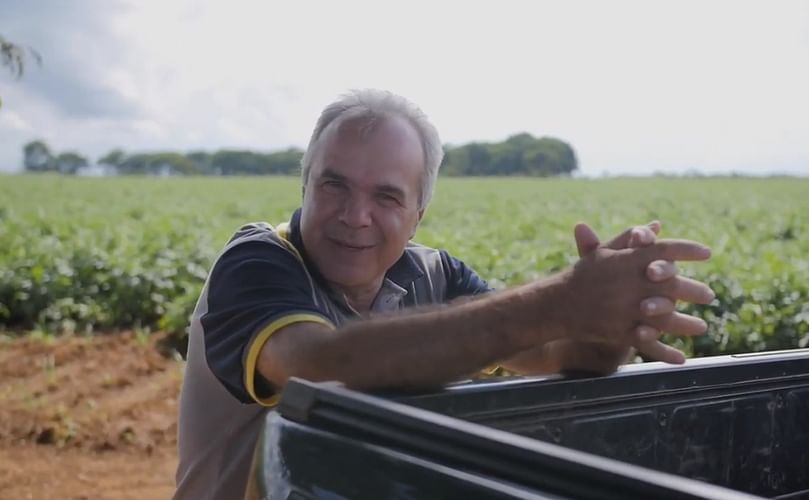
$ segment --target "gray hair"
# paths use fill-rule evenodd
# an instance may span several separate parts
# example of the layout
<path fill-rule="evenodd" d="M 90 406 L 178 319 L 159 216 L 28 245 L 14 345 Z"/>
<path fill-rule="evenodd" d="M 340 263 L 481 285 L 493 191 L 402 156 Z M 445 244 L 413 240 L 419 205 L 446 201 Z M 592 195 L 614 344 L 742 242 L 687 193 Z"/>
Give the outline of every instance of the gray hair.
<path fill-rule="evenodd" d="M 376 120 L 392 116 L 403 118 L 413 126 L 419 135 L 424 155 L 424 173 L 422 177 L 422 187 L 419 202 L 419 209 L 425 209 L 431 199 L 439 169 L 444 153 L 438 132 L 425 115 L 416 105 L 404 98 L 387 91 L 371 89 L 354 90 L 340 97 L 324 109 L 318 120 L 305 153 L 301 161 L 302 175 L 302 184 L 306 186 L 310 170 L 322 138 L 327 130 L 337 130 L 342 123 L 354 119 L 367 119 L 371 127 Z"/>

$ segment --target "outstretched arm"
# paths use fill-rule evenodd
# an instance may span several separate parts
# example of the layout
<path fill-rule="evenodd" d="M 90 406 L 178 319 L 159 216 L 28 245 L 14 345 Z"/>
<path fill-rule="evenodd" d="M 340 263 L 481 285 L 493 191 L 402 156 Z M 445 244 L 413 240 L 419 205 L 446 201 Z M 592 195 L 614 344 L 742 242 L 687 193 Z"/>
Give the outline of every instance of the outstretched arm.
<path fill-rule="evenodd" d="M 291 375 L 314 380 L 338 380 L 358 389 L 390 387 L 429 387 L 459 379 L 488 365 L 512 358 L 518 353 L 562 339 L 616 344 L 625 349 L 636 343 L 633 328 L 645 318 L 638 306 L 647 297 L 676 296 L 678 285 L 673 281 L 655 283 L 646 278 L 645 271 L 652 262 L 659 260 L 706 260 L 710 254 L 708 248 L 693 242 L 671 240 L 657 242 L 645 248 L 618 250 L 600 247 L 585 256 L 571 269 L 538 281 L 467 302 L 442 308 L 353 322 L 334 331 L 317 324 L 295 324 L 276 331 L 262 347 L 258 364 L 258 371 L 276 387 L 282 387 Z"/>

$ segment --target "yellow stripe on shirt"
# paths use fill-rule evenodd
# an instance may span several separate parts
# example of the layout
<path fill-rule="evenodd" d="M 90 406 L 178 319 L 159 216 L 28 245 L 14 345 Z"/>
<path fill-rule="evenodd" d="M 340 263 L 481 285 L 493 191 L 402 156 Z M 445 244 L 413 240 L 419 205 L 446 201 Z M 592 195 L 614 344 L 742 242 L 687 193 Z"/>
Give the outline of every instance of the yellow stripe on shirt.
<path fill-rule="evenodd" d="M 290 239 L 290 230 L 289 223 L 282 223 L 277 226 L 275 230 L 277 235 L 281 238 L 282 242 L 284 243 L 288 250 L 290 250 L 301 263 L 304 264 L 303 258 L 295 246 L 291 243 Z"/>
<path fill-rule="evenodd" d="M 259 332 L 248 346 L 248 350 L 244 368 L 244 381 L 245 387 L 249 395 L 259 404 L 263 406 L 275 406 L 280 398 L 280 393 L 274 395 L 269 398 L 260 398 L 255 391 L 255 380 L 258 358 L 263 347 L 272 334 L 281 329 L 291 324 L 303 322 L 312 322 L 321 324 L 335 330 L 335 326 L 331 322 L 319 315 L 306 313 L 297 313 L 284 316 L 273 321 Z"/>

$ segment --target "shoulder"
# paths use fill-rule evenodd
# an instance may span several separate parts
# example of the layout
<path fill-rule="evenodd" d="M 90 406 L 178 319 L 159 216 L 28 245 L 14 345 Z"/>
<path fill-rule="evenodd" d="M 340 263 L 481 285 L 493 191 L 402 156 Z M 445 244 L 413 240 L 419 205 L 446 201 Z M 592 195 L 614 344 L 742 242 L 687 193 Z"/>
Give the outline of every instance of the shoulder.
<path fill-rule="evenodd" d="M 263 242 L 271 245 L 285 247 L 284 241 L 277 230 L 273 226 L 266 222 L 251 222 L 241 226 L 230 238 L 225 248 L 225 251 L 238 245 L 249 242 Z"/>
<path fill-rule="evenodd" d="M 275 228 L 267 222 L 251 222 L 240 227 L 230 238 L 217 259 L 216 264 L 245 257 L 262 257 L 267 258 L 280 257 L 284 260 L 291 258 L 302 264 L 302 259 L 297 250 L 286 238 L 284 225 Z"/>
<path fill-rule="evenodd" d="M 297 249 L 269 224 L 261 222 L 257 222 L 244 225 L 235 232 L 221 251 L 210 270 L 208 279 L 209 299 L 213 302 L 223 301 L 230 304 L 238 289 L 242 292 L 264 290 L 274 284 L 309 290 L 313 288 L 310 276 Z"/>
<path fill-rule="evenodd" d="M 211 371 L 230 393 L 240 401 L 247 403 L 255 401 L 266 403 L 273 390 L 255 371 L 256 361 L 260 351 L 269 336 L 284 326 L 296 322 L 308 321 L 331 325 L 331 318 L 319 299 L 310 276 L 293 246 L 286 241 L 277 229 L 265 223 L 251 223 L 243 226 L 233 235 L 210 272 L 207 283 L 197 307 L 198 321 L 192 325 L 192 332 L 202 339 L 206 361 Z"/>
<path fill-rule="evenodd" d="M 405 252 L 413 264 L 418 267 L 426 280 L 434 288 L 442 289 L 443 301 L 449 301 L 461 296 L 472 295 L 489 291 L 490 287 L 475 271 L 461 260 L 451 255 L 447 250 L 432 248 L 418 244 L 412 243 L 406 247 Z"/>

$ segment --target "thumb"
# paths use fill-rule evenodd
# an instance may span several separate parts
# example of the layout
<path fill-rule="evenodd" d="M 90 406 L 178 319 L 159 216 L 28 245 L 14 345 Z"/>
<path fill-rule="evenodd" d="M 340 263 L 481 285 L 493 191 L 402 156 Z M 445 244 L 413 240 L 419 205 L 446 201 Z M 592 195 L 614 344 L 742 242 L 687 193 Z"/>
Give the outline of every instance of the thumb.
<path fill-rule="evenodd" d="M 580 257 L 583 257 L 591 253 L 597 249 L 600 244 L 599 238 L 593 230 L 586 223 L 578 223 L 574 229 L 574 235 L 578 251 Z"/>

